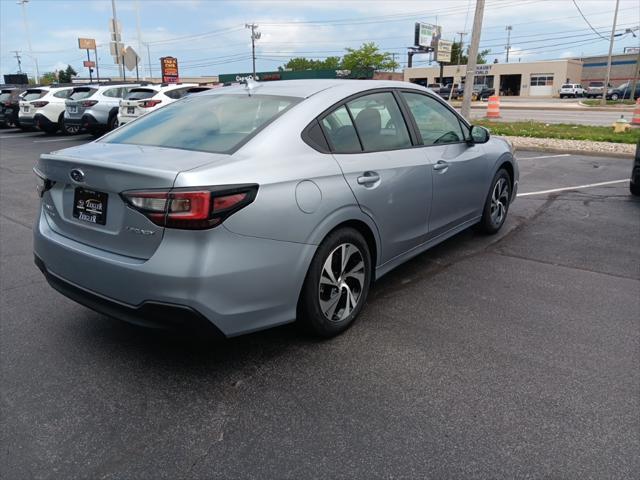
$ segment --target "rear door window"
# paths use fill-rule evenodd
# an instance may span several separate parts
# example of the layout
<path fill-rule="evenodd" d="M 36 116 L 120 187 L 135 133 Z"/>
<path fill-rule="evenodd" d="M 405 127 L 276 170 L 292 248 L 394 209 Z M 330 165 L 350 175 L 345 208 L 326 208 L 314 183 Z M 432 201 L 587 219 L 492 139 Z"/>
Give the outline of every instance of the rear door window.
<path fill-rule="evenodd" d="M 401 112 L 391 91 L 366 95 L 346 103 L 354 122 L 355 126 L 365 151 L 376 151 L 406 148 L 412 145 L 408 130 Z"/>
<path fill-rule="evenodd" d="M 121 98 L 123 89 L 119 87 L 105 90 L 102 95 L 109 97 L 114 98 Z"/>
<path fill-rule="evenodd" d="M 0 101 L 2 101 L 9 100 L 11 97 L 11 91 L 2 91 L 0 94 Z"/>
<path fill-rule="evenodd" d="M 324 117 L 321 122 L 324 131 L 327 138 L 330 143 L 334 153 L 348 153 L 361 152 L 362 150 L 359 139 L 347 108 L 343 105 Z"/>
<path fill-rule="evenodd" d="M 187 91 L 187 90 L 192 87 L 184 87 L 182 88 L 174 89 L 166 91 L 163 93 L 168 97 L 176 100 L 181 98 L 186 95 Z"/>

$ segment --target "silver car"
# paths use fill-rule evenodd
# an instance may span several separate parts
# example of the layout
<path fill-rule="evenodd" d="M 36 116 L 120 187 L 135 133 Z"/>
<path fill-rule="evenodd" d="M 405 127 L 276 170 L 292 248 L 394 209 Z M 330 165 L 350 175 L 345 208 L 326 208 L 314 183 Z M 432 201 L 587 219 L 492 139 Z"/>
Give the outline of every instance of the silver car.
<path fill-rule="evenodd" d="M 140 118 L 91 143 L 43 155 L 36 165 L 42 207 L 34 231 L 35 261 L 52 286 L 70 298 L 97 311 L 138 324 L 160 327 L 210 329 L 229 337 L 298 320 L 320 336 L 332 336 L 346 329 L 363 309 L 372 282 L 409 259 L 476 223 L 487 233 L 496 233 L 504 222 L 518 186 L 518 168 L 511 146 L 482 127 L 471 126 L 445 102 L 421 86 L 402 82 L 346 80 L 296 80 L 222 88 L 192 95 Z"/>
<path fill-rule="evenodd" d="M 131 89 L 140 86 L 136 84 L 110 84 L 108 85 L 86 85 L 75 87 L 70 97 L 66 100 L 65 105 L 64 119 L 65 125 L 75 126 L 77 130 L 85 127 L 90 134 L 98 135 L 114 129 L 117 125 L 117 117 L 120 100 L 126 96 Z"/>

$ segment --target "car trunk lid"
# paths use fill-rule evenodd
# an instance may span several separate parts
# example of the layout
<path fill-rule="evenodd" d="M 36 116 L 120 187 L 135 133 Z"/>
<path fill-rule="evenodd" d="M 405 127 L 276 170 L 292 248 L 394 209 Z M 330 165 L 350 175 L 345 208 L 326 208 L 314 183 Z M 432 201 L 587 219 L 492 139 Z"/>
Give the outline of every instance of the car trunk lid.
<path fill-rule="evenodd" d="M 106 251 L 135 258 L 146 259 L 151 257 L 162 241 L 164 228 L 154 224 L 143 214 L 127 206 L 120 194 L 124 191 L 141 190 L 170 189 L 179 173 L 229 156 L 199 152 L 186 152 L 168 148 L 95 142 L 81 146 L 41 156 L 36 167 L 37 174 L 52 182 L 52 187 L 43 194 L 43 210 L 52 229 L 63 236 Z"/>

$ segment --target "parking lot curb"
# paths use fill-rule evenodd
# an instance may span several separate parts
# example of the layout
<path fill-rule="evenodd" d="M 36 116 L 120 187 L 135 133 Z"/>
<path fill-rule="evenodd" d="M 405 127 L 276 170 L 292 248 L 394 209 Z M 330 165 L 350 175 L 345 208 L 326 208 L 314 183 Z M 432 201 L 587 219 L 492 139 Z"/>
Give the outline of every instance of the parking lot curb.
<path fill-rule="evenodd" d="M 546 147 L 530 145 L 525 147 L 520 147 L 516 146 L 516 153 L 519 151 L 531 151 L 549 153 L 563 153 L 577 155 L 582 155 L 602 157 L 607 157 L 631 159 L 634 155 L 631 153 L 627 153 L 603 151 L 598 151 L 583 149 L 566 149 L 554 147 Z"/>

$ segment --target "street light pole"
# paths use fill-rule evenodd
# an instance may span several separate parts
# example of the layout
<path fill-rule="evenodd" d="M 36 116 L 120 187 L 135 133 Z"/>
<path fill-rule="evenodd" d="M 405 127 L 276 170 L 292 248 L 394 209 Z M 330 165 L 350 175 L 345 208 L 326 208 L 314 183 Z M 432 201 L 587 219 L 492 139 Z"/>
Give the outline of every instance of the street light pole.
<path fill-rule="evenodd" d="M 257 31 L 258 25 L 254 23 L 249 24 L 245 24 L 245 28 L 251 29 L 252 54 L 252 75 L 253 80 L 256 80 L 256 67 L 255 44 L 255 40 L 260 39 L 261 33 Z"/>
<path fill-rule="evenodd" d="M 616 0 L 616 4 L 614 14 L 612 29 L 610 38 L 610 42 L 608 54 L 607 69 L 606 78 L 603 93 L 601 101 L 601 105 L 606 105 L 606 95 L 608 91 L 608 87 L 610 80 L 611 71 L 612 55 L 613 48 L 614 42 L 618 11 L 619 7 L 619 0 Z M 631 94 L 631 98 L 633 98 L 633 91 Z"/>
<path fill-rule="evenodd" d="M 506 50 L 506 63 L 509 63 L 509 55 L 511 47 L 510 43 L 510 39 L 512 28 L 511 24 L 506 27 L 507 35 L 508 35 L 507 39 Z"/>
<path fill-rule="evenodd" d="M 37 57 L 33 55 L 32 47 L 29 28 L 28 23 L 25 5 L 30 1 L 28 0 L 18 0 L 17 3 L 21 5 L 23 19 L 25 31 L 26 31 L 29 55 L 33 60 L 35 65 L 35 73 L 36 71 L 35 80 L 35 84 L 39 83 L 39 79 L 40 77 L 39 73 L 39 69 Z"/>
<path fill-rule="evenodd" d="M 485 1 L 483 0 L 477 0 L 469 50 L 463 101 L 461 109 L 462 116 L 468 119 L 470 114 L 471 100 L 472 93 L 480 39 Z"/>

